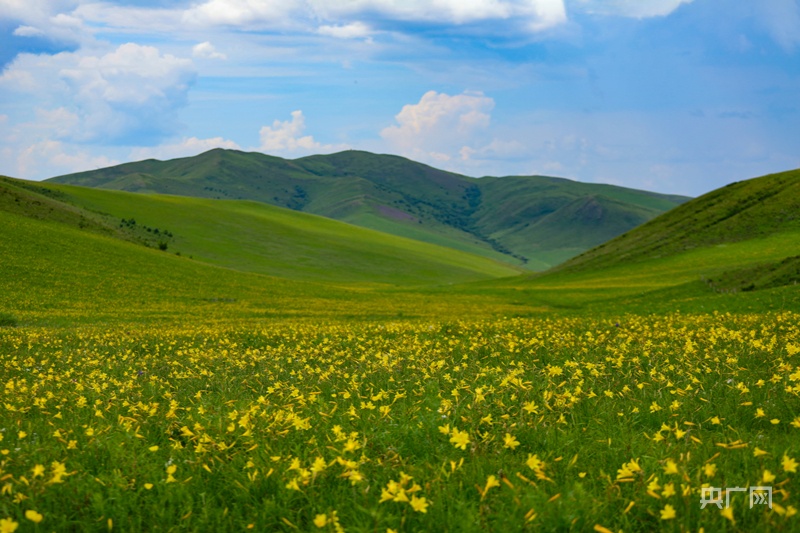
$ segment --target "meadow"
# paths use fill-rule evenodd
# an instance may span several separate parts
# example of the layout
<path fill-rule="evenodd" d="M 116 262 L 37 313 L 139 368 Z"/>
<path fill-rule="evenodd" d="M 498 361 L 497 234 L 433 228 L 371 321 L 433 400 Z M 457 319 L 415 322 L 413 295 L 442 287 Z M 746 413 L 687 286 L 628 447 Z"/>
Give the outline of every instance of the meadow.
<path fill-rule="evenodd" d="M 800 315 L 789 311 L 759 314 L 627 315 L 614 320 L 582 316 L 399 321 L 341 320 L 220 321 L 193 325 L 119 324 L 113 327 L 25 327 L 0 329 L 3 380 L 0 497 L 1 530 L 158 531 L 345 531 L 698 530 L 717 531 L 796 530 L 800 419 Z M 748 487 L 758 485 L 774 486 L 772 510 L 763 505 L 750 508 L 746 492 L 733 492 L 730 508 L 700 507 L 702 487 Z"/>
<path fill-rule="evenodd" d="M 800 461 L 800 296 L 796 266 L 800 240 L 795 223 L 740 240 L 672 243 L 652 234 L 664 225 L 659 219 L 606 246 L 619 252 L 597 269 L 580 262 L 543 276 L 514 276 L 516 268 L 452 251 L 255 204 L 20 185 L 0 182 L 0 397 L 0 531 L 322 531 L 338 532 L 495 531 L 800 531 L 797 471 Z M 636 262 L 626 260 L 626 239 L 682 250 L 662 256 L 656 248 Z M 771 487 L 772 505 L 750 503 L 750 487 Z M 228 221 L 229 231 L 209 232 L 202 222 L 211 212 Z M 154 247 L 153 228 L 170 231 L 169 251 Z M 674 222 L 694 217 L 694 201 L 670 213 Z M 281 253 L 263 262 L 272 236 Z M 770 217 L 755 212 L 743 225 Z"/>

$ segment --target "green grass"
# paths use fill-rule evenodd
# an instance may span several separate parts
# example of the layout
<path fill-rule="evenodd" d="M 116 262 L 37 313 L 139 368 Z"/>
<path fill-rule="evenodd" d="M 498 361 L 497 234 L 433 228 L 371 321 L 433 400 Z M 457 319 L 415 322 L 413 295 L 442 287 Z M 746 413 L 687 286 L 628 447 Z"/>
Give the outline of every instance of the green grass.
<path fill-rule="evenodd" d="M 709 193 L 669 212 L 558 267 L 559 270 L 595 270 L 623 262 L 628 263 L 669 256 L 697 248 L 734 243 L 769 236 L 775 233 L 800 230 L 800 169 L 735 183 Z"/>
<path fill-rule="evenodd" d="M 50 181 L 108 189 L 232 200 L 248 199 L 316 214 L 392 234 L 482 255 L 535 270 L 543 270 L 620 234 L 687 200 L 681 196 L 659 194 L 607 185 L 585 184 L 562 179 L 537 176 L 475 179 L 443 171 L 400 157 L 351 150 L 335 154 L 306 157 L 291 161 L 261 154 L 222 150 L 214 150 L 194 157 L 162 162 L 151 160 L 55 178 Z"/>
<path fill-rule="evenodd" d="M 5 489 L 0 501 L 0 517 L 34 530 L 24 512 L 36 510 L 47 530 L 296 531 L 335 531 L 334 523 L 318 528 L 313 520 L 334 521 L 346 531 L 508 531 L 620 529 L 628 531 L 678 530 L 765 531 L 796 529 L 798 472 L 791 462 L 800 458 L 796 376 L 798 314 L 786 313 L 627 316 L 614 320 L 606 317 L 358 322 L 343 320 L 330 323 L 250 320 L 233 313 L 223 321 L 145 326 L 127 322 L 74 329 L 28 327 L 0 333 L 4 438 L 1 444 Z M 774 509 L 748 508 L 745 494 L 733 495 L 734 525 L 714 508 L 699 509 L 702 484 L 719 487 L 775 486 Z"/>
<path fill-rule="evenodd" d="M 413 285 L 459 282 L 518 274 L 519 270 L 493 260 L 421 242 L 380 233 L 319 217 L 253 202 L 239 201 L 220 201 L 173 196 L 147 195 L 56 185 L 45 185 L 40 189 L 48 190 L 65 204 L 63 210 L 83 208 L 82 221 L 98 219 L 107 226 L 108 232 L 136 232 L 150 239 L 144 242 L 153 247 L 163 244 L 169 252 L 190 256 L 197 260 L 242 271 L 260 273 L 294 279 L 340 282 L 368 282 Z"/>
<path fill-rule="evenodd" d="M 238 316 L 253 318 L 315 318 L 324 320 L 345 315 L 355 320 L 423 316 L 433 316 L 448 308 L 472 314 L 484 314 L 485 299 L 468 295 L 445 300 L 436 299 L 422 289 L 418 291 L 405 288 L 405 296 L 399 299 L 382 284 L 368 283 L 339 285 L 296 279 L 282 278 L 217 266 L 183 255 L 179 256 L 105 234 L 54 220 L 23 216 L 0 211 L 0 258 L 0 309 L 17 317 L 22 324 L 32 325 L 132 321 L 184 321 L 192 317 L 210 321 L 234 313 Z M 401 271 L 394 279 L 404 279 Z M 258 204 L 256 210 L 266 209 Z"/>
<path fill-rule="evenodd" d="M 800 289 L 795 283 L 800 231 L 790 224 L 766 225 L 754 236 L 585 268 L 456 285 L 420 286 L 396 273 L 398 286 L 368 282 L 322 282 L 248 272 L 258 260 L 224 245 L 224 238 L 252 242 L 254 221 L 316 233 L 316 245 L 354 235 L 331 221 L 308 228 L 310 217 L 246 202 L 226 202 L 62 188 L 50 191 L 10 188 L 0 218 L 0 317 L 11 316 L 17 327 L 0 327 L 0 527 L 22 531 L 460 531 L 797 531 L 800 448 Z M 702 487 L 748 487 L 773 486 L 773 508 L 749 507 L 746 493 L 733 493 L 731 517 L 700 505 Z M 168 251 L 142 245 L 144 225 L 173 231 Z M 196 259 L 169 253 L 200 236 Z M 124 209 L 136 209 L 137 229 L 115 225 Z M 219 252 L 225 267 L 201 261 L 199 256 Z M 217 234 L 204 219 L 216 220 Z"/>

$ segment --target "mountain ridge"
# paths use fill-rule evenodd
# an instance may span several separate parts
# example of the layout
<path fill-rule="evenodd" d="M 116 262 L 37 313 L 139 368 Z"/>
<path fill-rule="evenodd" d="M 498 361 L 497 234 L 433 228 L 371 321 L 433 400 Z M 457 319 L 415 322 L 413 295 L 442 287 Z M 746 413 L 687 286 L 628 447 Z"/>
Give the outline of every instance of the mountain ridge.
<path fill-rule="evenodd" d="M 289 160 L 256 152 L 215 149 L 196 156 L 165 161 L 149 160 L 52 178 L 47 181 L 99 188 L 221 199 L 247 199 L 320 215 L 392 234 L 450 247 L 535 270 L 544 270 L 624 232 L 684 202 L 689 198 L 608 185 L 590 184 L 546 176 L 518 176 L 473 178 L 442 170 L 398 156 L 352 150 L 326 155 L 315 155 Z M 579 235 L 575 230 L 581 216 L 568 211 L 553 215 L 569 204 L 591 196 L 603 196 L 599 209 L 612 212 L 609 218 L 598 217 L 596 224 L 585 224 Z M 549 223 L 536 225 L 549 215 Z"/>

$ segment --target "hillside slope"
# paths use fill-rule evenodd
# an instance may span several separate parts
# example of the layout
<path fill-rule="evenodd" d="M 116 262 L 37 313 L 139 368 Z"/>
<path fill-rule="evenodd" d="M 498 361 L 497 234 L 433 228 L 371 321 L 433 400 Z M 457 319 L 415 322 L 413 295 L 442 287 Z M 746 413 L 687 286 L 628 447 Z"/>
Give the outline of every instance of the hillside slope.
<path fill-rule="evenodd" d="M 521 304 L 568 309 L 634 310 L 648 313 L 679 308 L 699 310 L 718 309 L 782 309 L 800 305 L 800 169 L 735 183 L 704 195 L 654 219 L 545 273 L 479 283 L 472 289 L 485 294 L 503 291 Z"/>
<path fill-rule="evenodd" d="M 298 280 L 416 285 L 448 283 L 515 275 L 519 270 L 483 257 L 381 233 L 321 217 L 249 201 L 219 201 L 187 197 L 137 194 L 52 184 L 41 184 L 7 179 L 0 182 L 0 198 L 16 196 L 0 205 L 12 204 L 18 207 L 17 212 L 32 218 L 42 218 L 92 232 L 190 256 L 196 260 L 241 271 L 252 272 Z"/>
<path fill-rule="evenodd" d="M 54 178 L 52 182 L 143 193 L 157 193 L 220 199 L 247 199 L 320 215 L 388 233 L 449 247 L 537 270 L 543 270 L 634 227 L 687 200 L 682 197 L 538 176 L 475 179 L 436 169 L 401 157 L 352 151 L 287 160 L 262 154 L 216 149 L 194 157 L 165 161 L 150 160 Z M 588 202 L 595 202 L 582 211 L 577 207 Z"/>
<path fill-rule="evenodd" d="M 734 183 L 701 196 L 621 236 L 595 248 L 567 262 L 556 269 L 569 271 L 582 270 L 593 270 L 625 262 L 637 262 L 653 258 L 666 257 L 695 249 L 724 245 L 800 230 L 800 169 Z"/>

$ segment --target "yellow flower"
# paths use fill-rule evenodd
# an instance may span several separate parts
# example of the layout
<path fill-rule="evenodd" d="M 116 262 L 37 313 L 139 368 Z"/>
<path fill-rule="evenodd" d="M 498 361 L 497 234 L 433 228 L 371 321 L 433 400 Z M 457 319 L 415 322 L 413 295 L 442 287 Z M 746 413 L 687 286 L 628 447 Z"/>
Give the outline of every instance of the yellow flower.
<path fill-rule="evenodd" d="M 797 465 L 798 467 L 798 462 L 794 459 L 785 454 L 784 453 L 782 461 L 782 467 L 784 472 L 791 473 L 796 473 Z"/>
<path fill-rule="evenodd" d="M 753 452 L 754 457 L 757 457 L 770 454 L 768 452 L 757 447 L 756 446 Z"/>
<path fill-rule="evenodd" d="M 672 519 L 676 517 L 676 512 L 673 506 L 668 503 L 660 512 L 661 520 L 668 520 Z"/>
<path fill-rule="evenodd" d="M 706 464 L 704 467 L 704 473 L 706 477 L 710 478 L 714 477 L 714 476 L 716 472 L 716 465 L 712 463 L 713 464 Z"/>
<path fill-rule="evenodd" d="M 153 484 L 151 483 L 146 483 L 143 485 L 146 490 L 151 490 L 153 488 Z"/>
<path fill-rule="evenodd" d="M 45 467 L 42 465 L 36 464 L 32 470 L 34 478 L 43 476 L 45 471 Z"/>
<path fill-rule="evenodd" d="M 428 503 L 425 497 L 418 498 L 416 495 L 413 495 L 410 502 L 411 507 L 417 512 L 426 513 L 427 511 Z"/>
<path fill-rule="evenodd" d="M 662 494 L 663 497 L 669 497 L 675 494 L 674 484 L 672 483 L 667 483 L 664 487 Z"/>
<path fill-rule="evenodd" d="M 66 473 L 66 467 L 64 463 L 54 462 L 51 465 L 52 473 L 52 477 L 50 481 L 53 484 L 62 482 L 62 478 Z"/>
<path fill-rule="evenodd" d="M 173 475 L 174 475 L 177 470 L 177 466 L 173 464 L 174 465 L 170 465 L 166 468 L 167 480 L 166 478 L 166 483 L 171 483 L 176 482 L 176 480 Z"/>
<path fill-rule="evenodd" d="M 18 523 L 13 520 L 14 519 L 7 518 L 3 519 L 0 519 L 0 533 L 13 533 L 18 527 Z"/>
<path fill-rule="evenodd" d="M 323 471 L 327 468 L 327 464 L 324 458 L 320 457 L 317 457 L 314 462 L 310 469 L 313 474 L 319 473 Z"/>
<path fill-rule="evenodd" d="M 481 499 L 483 499 L 491 488 L 500 486 L 500 482 L 498 480 L 495 475 L 490 475 L 487 479 L 486 484 L 483 490 Z"/>
<path fill-rule="evenodd" d="M 677 474 L 678 472 L 677 464 L 672 460 L 671 459 L 667 459 L 666 461 L 666 465 L 664 467 L 664 472 L 667 474 Z"/>
<path fill-rule="evenodd" d="M 314 525 L 319 528 L 322 528 L 326 526 L 328 522 L 328 519 L 326 514 L 317 514 L 313 521 Z"/>
<path fill-rule="evenodd" d="M 509 433 L 506 433 L 504 439 L 504 447 L 507 448 L 513 449 L 520 445 L 520 442 L 513 436 Z"/>
<path fill-rule="evenodd" d="M 38 524 L 39 523 L 43 520 L 43 515 L 34 510 L 27 510 L 25 513 L 25 517 L 29 520 L 33 522 Z"/>
<path fill-rule="evenodd" d="M 542 470 L 544 466 L 544 462 L 539 459 L 537 454 L 531 455 L 529 454 L 526 464 L 531 470 L 537 471 Z"/>
<path fill-rule="evenodd" d="M 159 446 L 157 445 L 155 445 L 150 447 L 147 449 L 151 452 L 155 452 L 159 450 Z"/>
<path fill-rule="evenodd" d="M 735 524 L 735 521 L 733 513 L 733 508 L 731 507 L 725 507 L 720 513 L 721 515 Z"/>
<path fill-rule="evenodd" d="M 762 482 L 765 484 L 771 483 L 777 477 L 768 470 L 764 470 L 762 477 Z"/>
<path fill-rule="evenodd" d="M 617 480 L 628 479 L 633 477 L 635 473 L 643 471 L 635 460 L 632 460 L 628 463 L 623 464 L 621 469 L 618 469 Z"/>
<path fill-rule="evenodd" d="M 470 439 L 468 433 L 454 428 L 451 435 L 450 442 L 454 444 L 455 447 L 466 451 L 466 446 L 470 443 Z"/>

